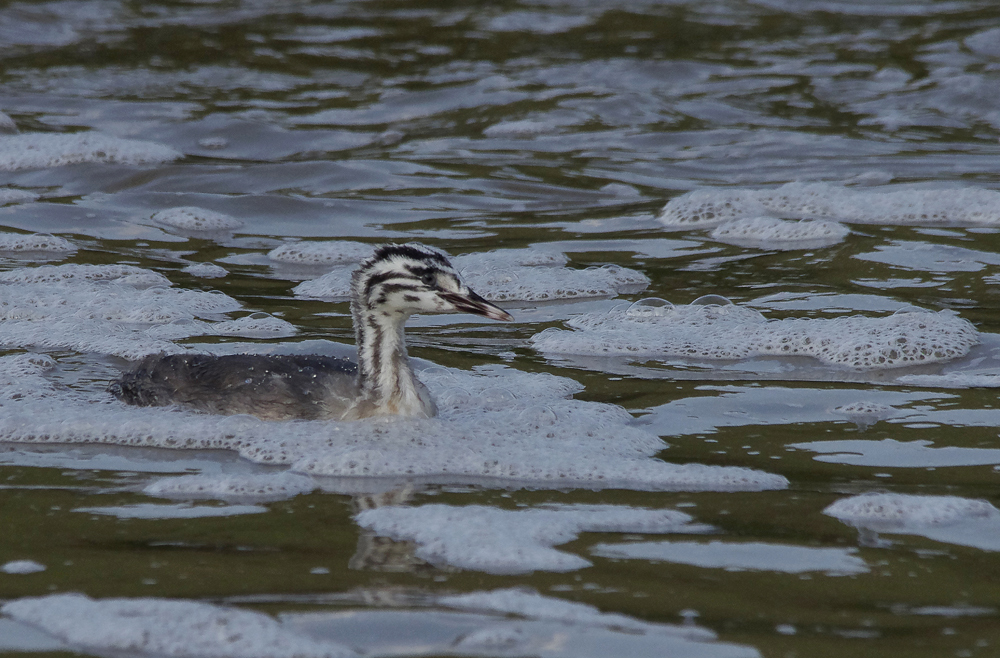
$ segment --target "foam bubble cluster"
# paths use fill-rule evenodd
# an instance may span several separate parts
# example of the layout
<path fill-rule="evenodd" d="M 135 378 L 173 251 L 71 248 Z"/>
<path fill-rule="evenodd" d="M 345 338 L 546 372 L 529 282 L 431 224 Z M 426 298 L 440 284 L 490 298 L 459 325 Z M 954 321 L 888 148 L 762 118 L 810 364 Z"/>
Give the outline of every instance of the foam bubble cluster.
<path fill-rule="evenodd" d="M 268 252 L 267 257 L 274 261 L 288 264 L 314 266 L 357 264 L 374 253 L 374 247 L 366 244 L 348 241 L 298 241 L 284 244 Z"/>
<path fill-rule="evenodd" d="M 37 562 L 30 560 L 16 560 L 0 565 L 0 571 L 7 574 L 16 574 L 20 575 L 41 572 L 46 570 L 46 566 Z"/>
<path fill-rule="evenodd" d="M 298 473 L 346 478 L 415 478 L 445 482 L 473 478 L 484 486 L 542 486 L 634 489 L 638 490 L 747 491 L 785 488 L 786 478 L 750 469 L 693 464 L 673 465 L 654 458 L 666 446 L 658 437 L 635 426 L 630 415 L 620 407 L 565 398 L 580 385 L 548 374 L 533 374 L 500 368 L 471 373 L 440 368 L 421 375 L 439 403 L 439 416 L 429 419 L 384 418 L 355 422 L 313 421 L 264 422 L 250 416 L 218 416 L 165 408 L 137 408 L 118 403 L 102 392 L 99 405 L 85 395 L 54 388 L 44 376 L 47 365 L 16 356 L 0 358 L 0 440 L 25 443 L 93 443 L 183 449 L 229 449 L 257 463 L 285 466 Z"/>
<path fill-rule="evenodd" d="M 852 188 L 826 183 L 790 183 L 773 190 L 760 190 L 727 188 L 694 190 L 669 201 L 658 218 L 663 225 L 677 229 L 712 227 L 734 219 L 768 216 L 795 219 L 825 219 L 851 223 L 882 225 L 1000 225 L 1000 192 L 976 188 L 914 189 Z"/>
<path fill-rule="evenodd" d="M 533 346 L 542 352 L 587 355 L 614 355 L 708 359 L 743 359 L 762 356 L 808 356 L 830 365 L 860 369 L 889 368 L 946 361 L 963 356 L 980 340 L 972 324 L 948 312 L 900 312 L 881 318 L 854 316 L 836 318 L 767 320 L 758 311 L 729 303 L 674 306 L 666 302 L 655 305 L 644 299 L 627 309 L 617 308 L 605 313 L 579 315 L 566 323 L 576 331 L 550 328 L 532 337 Z"/>
<path fill-rule="evenodd" d="M 792 221 L 769 217 L 753 217 L 730 220 L 716 227 L 710 235 L 714 240 L 735 245 L 788 250 L 792 249 L 815 248 L 832 245 L 842 241 L 851 231 L 840 223 L 823 220 L 808 220 Z"/>
<path fill-rule="evenodd" d="M 581 270 L 548 265 L 555 259 L 538 259 L 539 265 L 495 265 L 497 257 L 490 254 L 476 254 L 476 258 L 456 257 L 452 262 L 460 272 L 464 283 L 488 300 L 495 302 L 512 301 L 547 301 L 565 299 L 614 296 L 619 294 L 636 292 L 648 286 L 650 280 L 640 272 L 615 265 L 605 265 Z M 350 296 L 350 278 L 354 266 L 337 268 L 318 278 L 301 283 L 292 290 L 297 297 L 327 299 L 341 298 Z"/>
<path fill-rule="evenodd" d="M 185 231 L 200 232 L 212 232 L 231 231 L 242 227 L 245 223 L 229 215 L 206 209 L 192 206 L 190 207 L 176 207 L 163 210 L 156 213 L 152 216 L 153 221 L 161 225 Z"/>
<path fill-rule="evenodd" d="M 246 500 L 262 501 L 284 499 L 312 491 L 317 487 L 312 478 L 284 471 L 276 474 L 242 474 L 222 475 L 194 474 L 181 476 L 162 478 L 150 484 L 143 489 L 143 493 L 151 496 L 167 498 L 193 499 Z"/>
<path fill-rule="evenodd" d="M 100 653 L 122 653 L 152 655 L 227 658 L 344 658 L 357 655 L 354 651 L 335 642 L 311 638 L 288 629 L 268 615 L 252 611 L 221 607 L 199 602 L 148 598 L 96 600 L 74 593 L 17 599 L 3 605 L 0 612 L 17 621 L 37 627 L 71 645 Z"/>
<path fill-rule="evenodd" d="M 38 233 L 29 235 L 8 233 L 0 233 L 0 253 L 22 254 L 27 253 L 41 253 L 66 255 L 76 251 L 75 245 L 65 239 L 47 234 Z"/>
<path fill-rule="evenodd" d="M 1000 521 L 1000 511 L 986 500 L 965 498 L 953 496 L 929 496 L 898 494 L 881 494 L 873 493 L 854 496 L 837 501 L 826 508 L 824 513 L 851 525 L 859 525 L 884 531 L 902 531 L 930 527 L 940 527 L 968 521 Z"/>
<path fill-rule="evenodd" d="M 228 272 L 226 269 L 213 263 L 202 262 L 204 263 L 197 263 L 184 267 L 182 271 L 196 277 L 205 278 L 221 278 L 227 276 Z"/>
<path fill-rule="evenodd" d="M 75 133 L 25 133 L 0 136 L 0 170 L 36 169 L 91 162 L 133 165 L 153 164 L 167 162 L 180 158 L 182 154 L 168 146 L 146 141 L 120 138 L 97 132 Z"/>
<path fill-rule="evenodd" d="M 527 573 L 535 570 L 565 572 L 591 566 L 589 561 L 577 555 L 557 550 L 553 546 L 575 540 L 581 532 L 655 533 L 692 532 L 709 530 L 707 526 L 691 525 L 691 516 L 672 510 L 653 510 L 610 505 L 574 505 L 511 511 L 475 505 L 461 507 L 440 504 L 415 507 L 388 506 L 363 511 L 355 517 L 360 526 L 390 539 L 414 541 L 417 545 L 416 556 L 429 562 L 497 574 Z"/>
<path fill-rule="evenodd" d="M 169 288 L 170 282 L 161 274 L 129 265 L 86 265 L 68 264 L 15 269 L 0 274 L 0 294 L 0 345 L 7 347 L 40 347 L 102 353 L 136 359 L 149 354 L 178 352 L 184 349 L 169 341 L 199 335 L 231 335 L 277 337 L 290 335 L 296 331 L 290 323 L 264 314 L 254 314 L 233 320 L 219 318 L 224 314 L 240 310 L 240 303 L 223 293 Z"/>

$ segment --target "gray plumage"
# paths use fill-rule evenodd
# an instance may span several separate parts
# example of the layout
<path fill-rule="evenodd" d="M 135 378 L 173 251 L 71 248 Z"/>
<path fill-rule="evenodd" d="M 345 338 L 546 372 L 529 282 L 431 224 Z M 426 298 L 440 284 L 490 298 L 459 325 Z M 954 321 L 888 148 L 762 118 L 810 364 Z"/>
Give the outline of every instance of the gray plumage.
<path fill-rule="evenodd" d="M 468 312 L 500 320 L 513 318 L 466 287 L 443 253 L 419 244 L 382 246 L 356 269 L 352 277 L 351 311 L 358 347 L 358 363 L 330 357 L 298 355 L 240 355 L 217 356 L 194 354 L 148 356 L 110 385 L 109 391 L 123 402 L 140 406 L 183 405 L 206 412 L 222 414 L 251 414 L 267 420 L 296 418 L 353 420 L 378 415 L 432 417 L 437 410 L 428 390 L 412 373 L 405 345 L 404 324 L 412 313 Z"/>

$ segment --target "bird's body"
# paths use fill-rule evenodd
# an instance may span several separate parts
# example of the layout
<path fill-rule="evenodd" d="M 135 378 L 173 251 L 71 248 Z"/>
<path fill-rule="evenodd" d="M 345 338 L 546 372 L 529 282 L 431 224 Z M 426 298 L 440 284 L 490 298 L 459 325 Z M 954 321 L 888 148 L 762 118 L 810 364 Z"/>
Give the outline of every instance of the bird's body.
<path fill-rule="evenodd" d="M 381 415 L 431 417 L 437 412 L 429 391 L 412 373 L 405 345 L 404 324 L 412 313 L 468 312 L 500 320 L 512 320 L 510 315 L 483 299 L 463 284 L 445 254 L 419 244 L 382 246 L 353 273 L 351 309 L 358 350 L 358 363 L 329 357 L 292 355 L 172 355 L 147 357 L 110 386 L 111 393 L 129 404 L 144 406 L 184 405 L 206 412 L 224 414 L 251 414 L 267 420 L 292 418 L 352 420 Z"/>

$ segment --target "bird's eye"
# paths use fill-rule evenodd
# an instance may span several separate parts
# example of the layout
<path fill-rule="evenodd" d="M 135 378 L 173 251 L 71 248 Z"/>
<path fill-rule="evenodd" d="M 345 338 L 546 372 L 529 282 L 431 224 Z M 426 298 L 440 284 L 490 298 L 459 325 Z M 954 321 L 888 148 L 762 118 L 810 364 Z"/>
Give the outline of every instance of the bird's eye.
<path fill-rule="evenodd" d="M 427 273 L 421 276 L 422 283 L 427 286 L 432 288 L 436 287 L 437 283 L 437 278 L 435 274 L 431 273 Z"/>

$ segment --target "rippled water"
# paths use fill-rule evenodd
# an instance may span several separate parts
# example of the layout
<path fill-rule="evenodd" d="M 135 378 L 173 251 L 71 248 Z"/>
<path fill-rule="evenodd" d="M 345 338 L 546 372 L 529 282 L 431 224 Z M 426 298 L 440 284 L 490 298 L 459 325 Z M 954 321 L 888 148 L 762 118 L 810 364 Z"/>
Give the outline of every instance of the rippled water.
<path fill-rule="evenodd" d="M 0 256 L 0 410 L 0 600 L 0 652 L 138 655 L 409 655 L 990 656 L 1000 646 L 998 443 L 1000 227 L 1000 8 L 988 1 L 720 0 L 705 2 L 121 2 L 6 3 L 0 9 Z M 103 389 L 127 359 L 159 350 L 349 352 L 353 336 L 342 284 L 364 248 L 341 244 L 282 261 L 272 251 L 291 241 L 421 241 L 459 256 L 469 282 L 516 315 L 511 326 L 456 315 L 413 318 L 408 333 L 411 355 L 439 366 L 425 376 L 444 411 L 434 422 L 327 426 L 122 408 Z M 292 471 L 258 464 L 282 453 Z M 771 219 L 718 226 L 725 216 Z M 34 598 L 70 591 L 94 598 Z M 216 449 L 162 449 L 185 443 Z"/>

